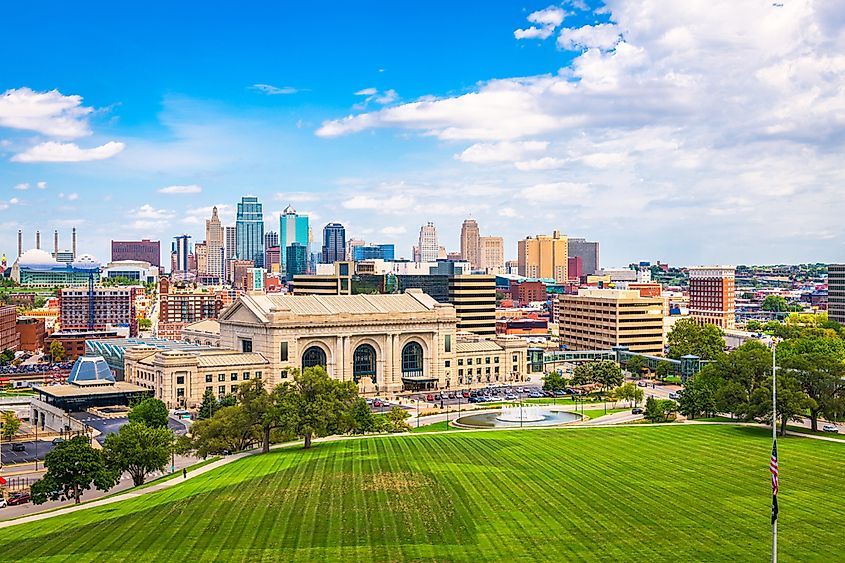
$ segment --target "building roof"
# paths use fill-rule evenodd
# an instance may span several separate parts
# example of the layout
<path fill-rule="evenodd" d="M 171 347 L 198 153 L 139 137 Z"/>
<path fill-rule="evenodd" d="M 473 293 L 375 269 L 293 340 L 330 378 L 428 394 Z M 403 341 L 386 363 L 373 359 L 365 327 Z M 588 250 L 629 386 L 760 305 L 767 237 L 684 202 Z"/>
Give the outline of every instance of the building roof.
<path fill-rule="evenodd" d="M 143 392 L 149 391 L 146 388 L 136 385 L 124 382 L 116 382 L 108 385 L 88 386 L 81 387 L 74 385 L 58 385 L 32 386 L 36 391 L 51 396 L 64 398 L 97 395 L 104 395 L 120 393 Z"/>
<path fill-rule="evenodd" d="M 199 368 L 230 367 L 244 365 L 269 364 L 268 360 L 258 353 L 242 353 L 231 351 L 224 353 L 198 353 L 198 364 Z"/>
<path fill-rule="evenodd" d="M 207 319 L 200 321 L 183 326 L 183 331 L 193 331 L 206 333 L 220 335 L 220 325 L 218 321 L 214 319 Z"/>
<path fill-rule="evenodd" d="M 494 352 L 502 351 L 502 347 L 490 340 L 464 341 L 460 340 L 456 342 L 456 349 L 457 353 L 471 353 Z"/>
<path fill-rule="evenodd" d="M 296 315 L 323 315 L 332 316 L 342 314 L 417 313 L 430 311 L 440 304 L 436 300 L 419 290 L 410 290 L 401 294 L 349 295 L 248 295 L 241 298 L 247 304 L 255 304 L 265 316 L 274 311 L 290 312 Z"/>
<path fill-rule="evenodd" d="M 92 385 L 114 383 L 115 379 L 108 365 L 102 356 L 83 356 L 78 358 L 71 369 L 67 382 L 71 384 L 84 385 Z"/>

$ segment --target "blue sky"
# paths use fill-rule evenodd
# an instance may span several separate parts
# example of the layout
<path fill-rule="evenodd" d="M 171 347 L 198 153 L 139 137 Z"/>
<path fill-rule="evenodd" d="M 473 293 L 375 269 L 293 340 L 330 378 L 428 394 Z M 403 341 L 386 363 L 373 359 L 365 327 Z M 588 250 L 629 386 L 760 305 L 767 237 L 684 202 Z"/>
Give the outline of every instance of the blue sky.
<path fill-rule="evenodd" d="M 265 204 L 269 228 L 278 229 L 271 217 L 290 203 L 313 216 L 315 240 L 325 222 L 343 221 L 350 236 L 397 244 L 397 254 L 408 256 L 421 223 L 435 220 L 443 245 L 456 249 L 461 221 L 472 214 L 485 234 L 506 236 L 508 257 L 514 257 L 518 237 L 556 230 L 601 241 L 604 264 L 619 265 L 642 259 L 686 263 L 842 260 L 842 200 L 836 182 L 842 167 L 844 53 L 841 15 L 826 2 L 747 3 L 741 7 L 719 2 L 684 7 L 662 0 L 646 0 L 636 4 L 462 2 L 285 4 L 245 8 L 232 3 L 148 3 L 115 11 L 114 3 L 3 5 L 0 30 L 12 54 L 0 59 L 0 251 L 14 255 L 16 230 L 22 227 L 29 247 L 38 228 L 49 248 L 55 227 L 67 241 L 71 225 L 78 228 L 81 249 L 106 260 L 109 240 L 153 237 L 168 241 L 181 231 L 200 238 L 212 204 L 230 221 L 239 195 L 257 194 Z"/>

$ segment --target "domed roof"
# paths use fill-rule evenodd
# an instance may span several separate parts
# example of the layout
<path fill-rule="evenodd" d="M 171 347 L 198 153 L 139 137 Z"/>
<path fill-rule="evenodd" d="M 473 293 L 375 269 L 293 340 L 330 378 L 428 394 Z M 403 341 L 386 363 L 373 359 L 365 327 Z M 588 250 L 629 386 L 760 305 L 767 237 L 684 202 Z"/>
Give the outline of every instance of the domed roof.
<path fill-rule="evenodd" d="M 105 359 L 101 356 L 82 356 L 77 359 L 72 368 L 68 377 L 67 382 L 79 385 L 104 384 L 115 383 L 115 379 Z"/>
<path fill-rule="evenodd" d="M 72 266 L 74 269 L 93 270 L 100 268 L 100 264 L 98 260 L 92 256 L 88 254 L 81 255 L 73 261 Z"/>
<path fill-rule="evenodd" d="M 47 252 L 40 249 L 33 248 L 23 253 L 18 259 L 18 265 L 22 268 L 32 268 L 30 269 L 40 268 L 40 269 L 53 267 L 61 265 Z"/>

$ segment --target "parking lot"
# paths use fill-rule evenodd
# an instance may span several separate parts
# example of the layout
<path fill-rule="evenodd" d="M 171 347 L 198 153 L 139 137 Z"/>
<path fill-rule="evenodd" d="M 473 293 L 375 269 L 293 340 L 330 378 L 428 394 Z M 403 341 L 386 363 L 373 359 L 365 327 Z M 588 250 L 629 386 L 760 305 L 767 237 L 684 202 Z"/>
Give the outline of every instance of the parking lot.
<path fill-rule="evenodd" d="M 72 413 L 71 416 L 78 421 L 84 423 L 100 432 L 96 439 L 101 445 L 105 440 L 108 434 L 118 432 L 121 427 L 129 422 L 127 417 L 111 418 L 105 418 L 97 416 L 87 412 L 81 412 L 77 413 Z M 186 434 L 186 427 L 178 420 L 171 417 L 167 419 L 169 426 L 177 435 Z"/>
<path fill-rule="evenodd" d="M 53 444 L 51 440 L 39 440 L 36 448 L 36 442 L 33 440 L 21 442 L 7 443 L 3 442 L 0 446 L 0 458 L 2 458 L 2 465 L 16 464 L 21 463 L 30 463 L 36 461 L 36 452 L 38 460 L 43 460 L 46 454 L 53 449 Z M 12 451 L 12 447 L 21 445 L 26 449 L 23 451 Z"/>

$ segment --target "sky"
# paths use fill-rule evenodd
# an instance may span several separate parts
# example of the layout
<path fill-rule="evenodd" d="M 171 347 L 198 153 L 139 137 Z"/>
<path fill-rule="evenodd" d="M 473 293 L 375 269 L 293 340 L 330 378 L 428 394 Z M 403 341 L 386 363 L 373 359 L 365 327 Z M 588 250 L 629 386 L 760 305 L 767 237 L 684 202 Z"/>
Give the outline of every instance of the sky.
<path fill-rule="evenodd" d="M 833 1 L 654 0 L 591 2 L 576 0 L 559 4 L 475 1 L 271 3 L 191 2 L 87 3 L 85 11 L 68 2 L 6 3 L 0 9 L 0 34 L 8 48 L 0 59 L 0 250 L 14 260 L 17 229 L 24 229 L 24 249 L 34 246 L 35 230 L 42 232 L 42 248 L 51 249 L 54 228 L 69 248 L 71 227 L 78 228 L 79 250 L 108 261 L 110 240 L 161 239 L 165 248 L 176 234 L 186 233 L 201 241 L 212 205 L 218 205 L 224 223 L 233 224 L 236 203 L 242 195 L 257 195 L 264 204 L 267 230 L 278 230 L 278 213 L 289 204 L 310 216 L 317 247 L 326 222 L 343 222 L 350 237 L 397 245 L 397 256 L 409 257 L 422 223 L 434 221 L 442 245 L 457 251 L 462 220 L 476 218 L 483 235 L 505 236 L 507 258 L 514 259 L 519 238 L 556 231 L 601 242 L 602 265 L 619 266 L 644 259 L 679 264 L 845 262 L 845 198 L 842 194 L 845 134 L 845 12 Z"/>

